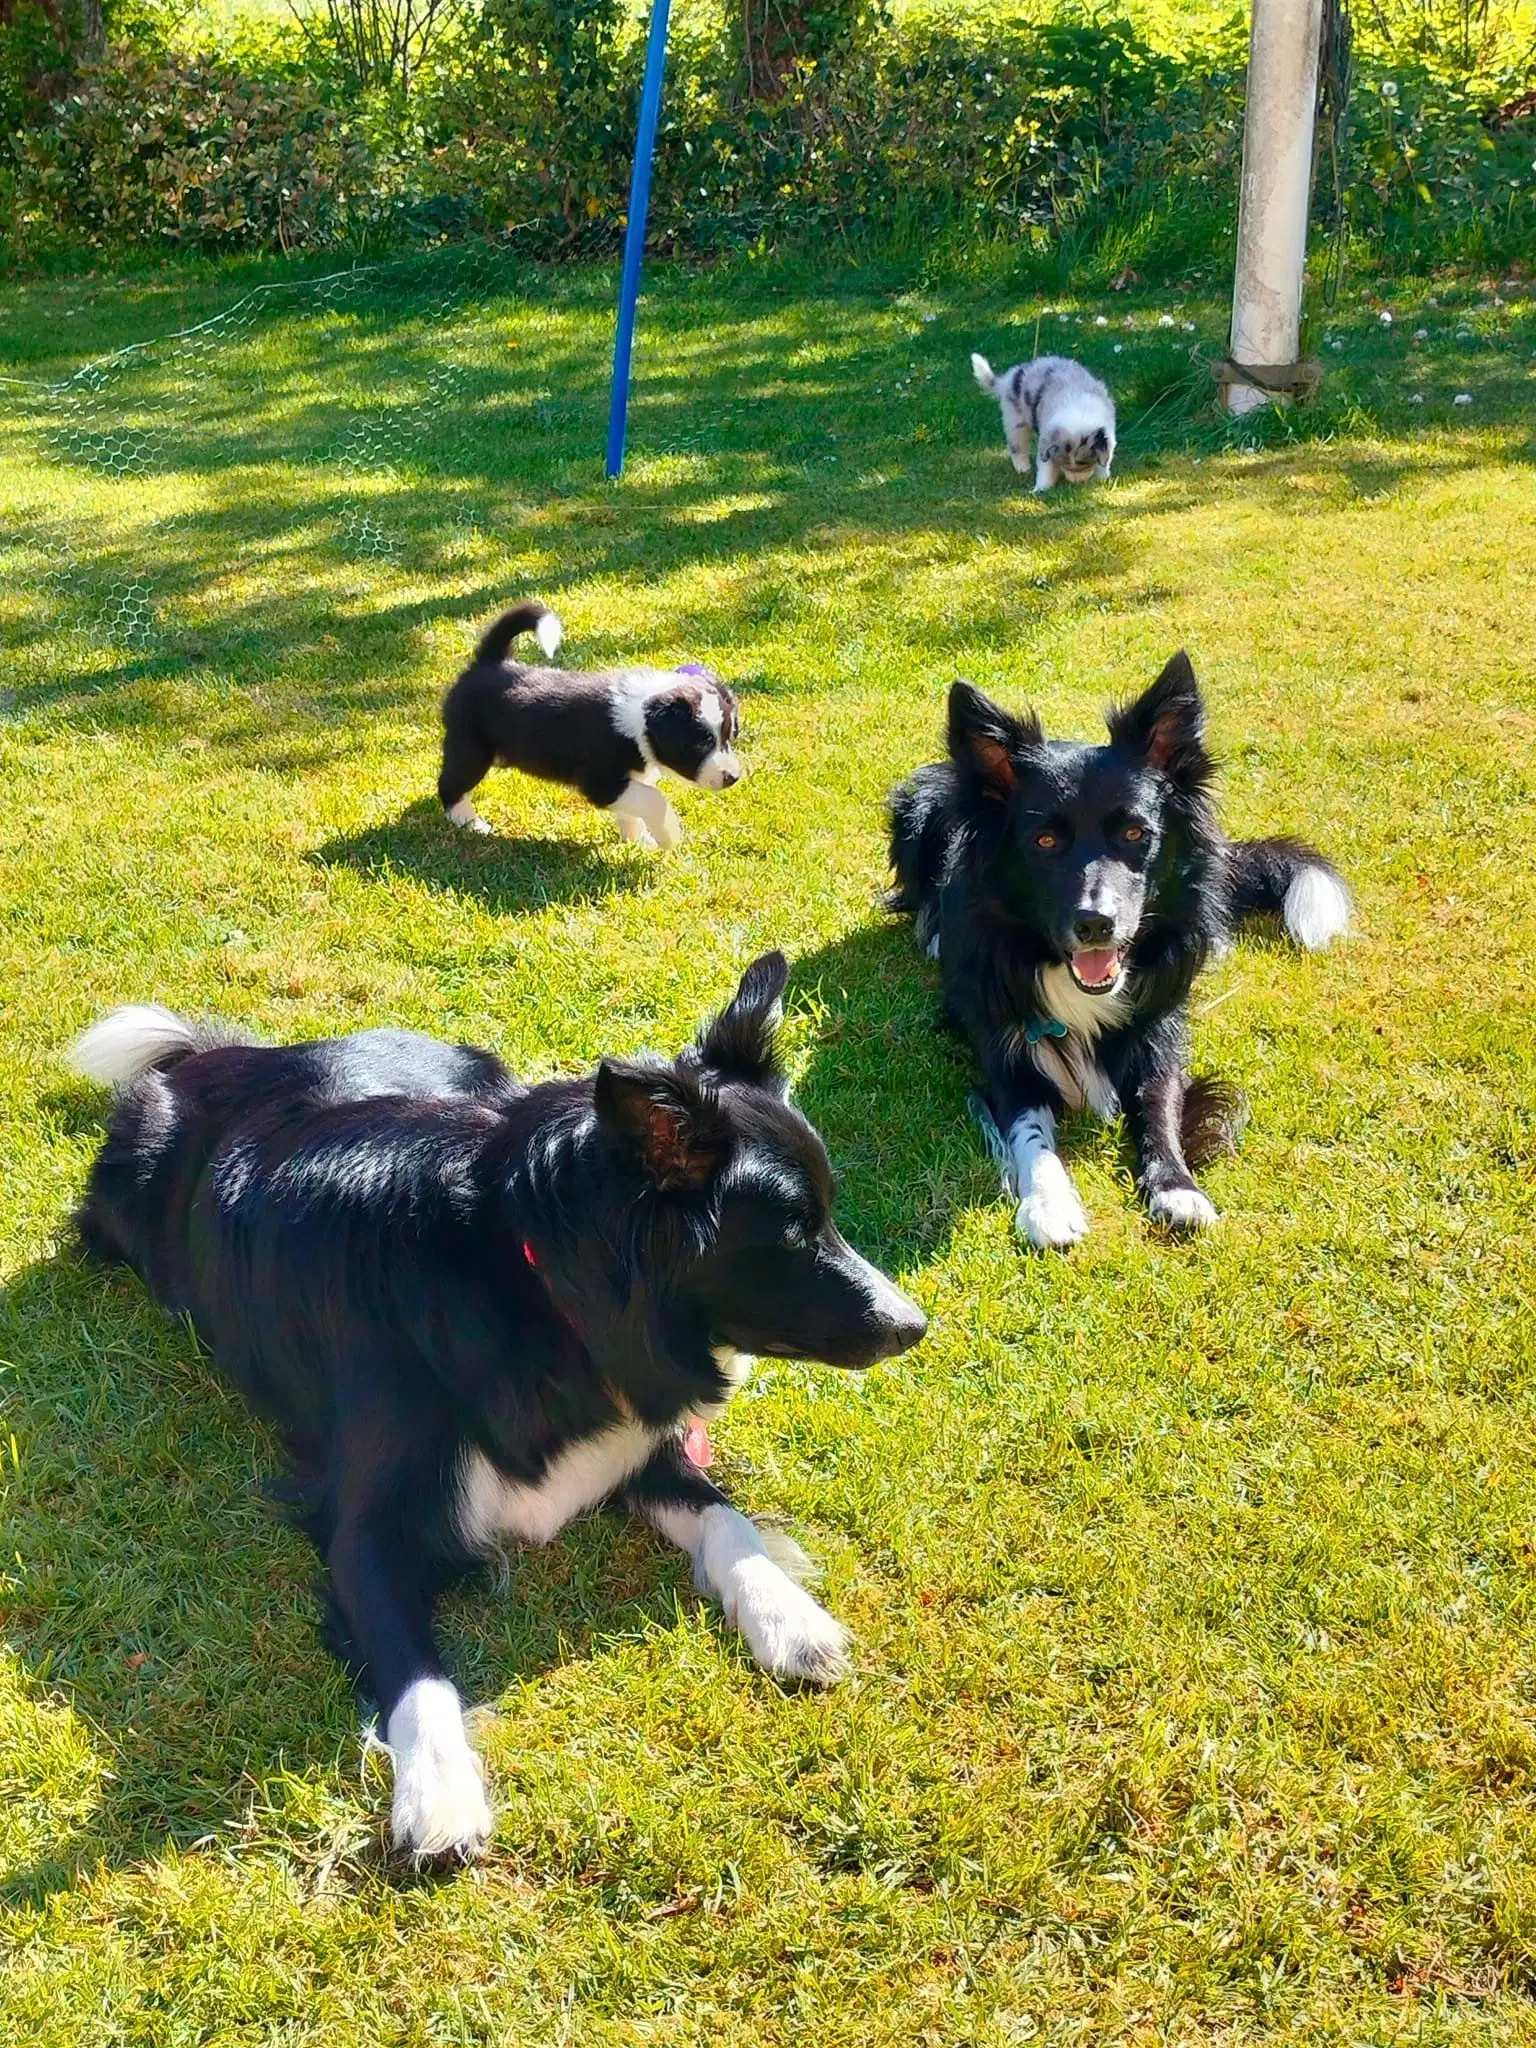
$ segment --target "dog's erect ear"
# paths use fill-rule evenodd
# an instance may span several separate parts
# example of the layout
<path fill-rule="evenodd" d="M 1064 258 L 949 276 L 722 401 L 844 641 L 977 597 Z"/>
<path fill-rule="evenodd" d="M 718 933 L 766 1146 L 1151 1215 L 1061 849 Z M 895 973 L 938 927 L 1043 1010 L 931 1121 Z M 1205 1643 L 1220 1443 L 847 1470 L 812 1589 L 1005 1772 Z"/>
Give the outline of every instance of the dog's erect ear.
<path fill-rule="evenodd" d="M 1175 781 L 1203 780 L 1212 767 L 1204 746 L 1204 705 L 1188 654 L 1181 649 L 1168 663 L 1156 681 L 1134 703 L 1110 709 L 1106 716 L 1112 744 L 1136 755 Z"/>
<path fill-rule="evenodd" d="M 692 1056 L 701 1065 L 733 1079 L 740 1079 L 784 1093 L 786 1084 L 776 1056 L 776 1034 L 783 1015 L 782 999 L 789 970 L 783 953 L 776 950 L 763 954 L 748 967 L 732 1000 L 702 1031 Z"/>
<path fill-rule="evenodd" d="M 730 1134 L 713 1089 L 675 1067 L 605 1059 L 599 1066 L 595 1084 L 595 1103 L 599 1122 L 608 1134 L 638 1155 L 651 1177 L 665 1190 L 702 1190 L 723 1165 L 730 1150 Z"/>
<path fill-rule="evenodd" d="M 1043 732 L 1033 712 L 1022 718 L 1012 715 L 981 693 L 975 686 L 959 678 L 950 688 L 948 712 L 948 749 L 952 760 L 964 771 L 974 777 L 986 795 L 1005 801 L 1016 787 L 1021 756 L 1043 745 Z"/>

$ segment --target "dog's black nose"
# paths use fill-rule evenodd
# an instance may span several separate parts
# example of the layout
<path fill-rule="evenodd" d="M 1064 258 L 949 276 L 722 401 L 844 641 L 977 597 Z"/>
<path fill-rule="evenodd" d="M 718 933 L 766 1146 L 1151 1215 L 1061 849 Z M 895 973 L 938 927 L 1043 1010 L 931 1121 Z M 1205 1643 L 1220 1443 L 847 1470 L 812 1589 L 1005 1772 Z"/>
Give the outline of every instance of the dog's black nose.
<path fill-rule="evenodd" d="M 740 770 L 727 770 L 722 773 L 721 788 L 728 788 L 733 786 L 741 779 Z"/>
<path fill-rule="evenodd" d="M 1106 946 L 1114 940 L 1114 921 L 1106 915 L 1094 913 L 1080 913 L 1074 921 L 1073 934 L 1078 944 L 1085 948 Z"/>

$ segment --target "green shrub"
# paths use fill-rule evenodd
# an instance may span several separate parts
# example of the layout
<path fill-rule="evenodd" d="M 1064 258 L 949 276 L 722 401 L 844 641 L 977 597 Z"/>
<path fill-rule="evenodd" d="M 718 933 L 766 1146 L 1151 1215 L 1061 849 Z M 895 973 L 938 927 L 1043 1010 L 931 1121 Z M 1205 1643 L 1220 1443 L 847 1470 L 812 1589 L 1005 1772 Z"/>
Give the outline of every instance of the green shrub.
<path fill-rule="evenodd" d="M 106 67 L 82 74 L 45 123 L 31 127 L 13 141 L 12 233 L 24 246 L 71 240 L 102 247 L 137 241 L 200 249 L 274 247 L 289 250 L 344 238 L 381 209 L 376 167 L 363 141 L 313 88 L 299 81 L 244 75 L 211 58 L 178 61 L 120 51 Z"/>

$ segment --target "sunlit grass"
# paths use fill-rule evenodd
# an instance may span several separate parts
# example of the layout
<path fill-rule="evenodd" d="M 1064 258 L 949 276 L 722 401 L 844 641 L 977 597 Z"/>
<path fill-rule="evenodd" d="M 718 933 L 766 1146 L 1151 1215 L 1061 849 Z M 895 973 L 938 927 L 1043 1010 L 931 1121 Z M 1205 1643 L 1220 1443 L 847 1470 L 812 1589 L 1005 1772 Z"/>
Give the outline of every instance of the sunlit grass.
<path fill-rule="evenodd" d="M 647 296 L 627 481 L 600 481 L 611 277 L 520 275 L 440 331 L 404 300 L 308 318 L 302 298 L 188 378 L 153 353 L 121 389 L 160 452 L 124 484 L 48 455 L 53 383 L 85 356 L 213 313 L 239 288 L 206 271 L 14 292 L 4 444 L 3 1047 L 0 1809 L 4 2038 L 19 2042 L 919 2043 L 1528 2042 L 1536 1907 L 1533 1688 L 1531 808 L 1536 742 L 1532 310 L 1471 289 L 1340 308 L 1320 407 L 1233 433 L 1208 407 L 1222 308 L 1193 294 L 1097 301 L 657 269 Z M 794 959 L 788 1038 L 799 1098 L 829 1136 L 850 1235 L 906 1278 L 935 1319 L 920 1353 L 862 1379 L 770 1368 L 717 1431 L 727 1482 L 751 1511 L 784 1517 L 827 1566 L 827 1599 L 858 1635 L 859 1676 L 834 1698 L 784 1697 L 757 1674 L 644 1531 L 596 1520 L 450 1603 L 444 1638 L 483 1724 L 502 1820 L 483 1871 L 417 1887 L 384 1860 L 385 1779 L 359 1756 L 351 1699 L 311 1636 L 307 1553 L 260 1501 L 271 1448 L 132 1283 L 81 1271 L 60 1248 L 102 1109 L 58 1064 L 67 1037 L 109 1002 L 149 996 L 292 1036 L 391 1021 L 493 1044 L 530 1074 L 682 1039 L 761 945 Z M 1207 1176 L 1224 1223 L 1194 1247 L 1147 1231 L 1115 1132 L 1066 1133 L 1095 1234 L 1070 1260 L 1026 1256 L 965 1114 L 966 1057 L 937 1030 L 934 976 L 880 913 L 882 792 L 933 747 L 956 671 L 1080 734 L 1184 643 L 1206 683 L 1233 827 L 1302 830 L 1338 857 L 1359 895 L 1360 935 L 1322 960 L 1248 941 L 1198 991 L 1196 1056 L 1241 1083 L 1254 1111 L 1244 1153 Z M 753 776 L 725 796 L 683 794 L 684 849 L 647 860 L 560 793 L 498 775 L 483 794 L 501 837 L 466 844 L 434 814 L 434 707 L 484 616 L 526 589 L 558 605 L 572 660 L 707 660 L 741 687 Z M 1111 376 L 1126 432 L 1115 484 L 1038 503 L 1019 487 L 966 358 L 1025 353 L 1038 326 Z M 132 578 L 151 593 L 143 643 L 114 640 L 103 607 Z M 337 461 L 352 422 L 393 419 L 390 461 Z M 420 409 L 443 365 L 461 373 L 452 402 Z M 391 554 L 359 551 L 366 512 Z"/>

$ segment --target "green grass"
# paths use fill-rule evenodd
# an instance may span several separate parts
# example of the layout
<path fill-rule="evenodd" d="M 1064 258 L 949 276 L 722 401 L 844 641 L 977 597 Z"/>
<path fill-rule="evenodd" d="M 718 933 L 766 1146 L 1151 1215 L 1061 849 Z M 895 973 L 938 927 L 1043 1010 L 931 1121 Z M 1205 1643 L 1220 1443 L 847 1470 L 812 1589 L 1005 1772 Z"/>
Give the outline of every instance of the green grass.
<path fill-rule="evenodd" d="M 1536 1505 L 1532 1049 L 1536 312 L 1470 287 L 1348 305 L 1320 335 L 1330 386 L 1299 421 L 1223 427 L 1188 350 L 1224 339 L 1212 300 L 1040 304 L 1008 290 L 656 269 L 646 301 L 628 480 L 600 482 L 611 275 L 518 273 L 437 314 L 419 272 L 325 313 L 294 292 L 201 368 L 153 350 L 102 382 L 93 419 L 151 432 L 144 475 L 121 483 L 60 454 L 52 382 L 87 356 L 217 311 L 242 285 L 216 270 L 57 282 L 9 292 L 0 468 L 3 638 L 0 1433 L 0 2035 L 9 2043 L 959 2044 L 1536 2042 Z M 103 1109 L 59 1064 L 68 1037 L 111 1002 L 151 996 L 289 1037 L 393 1021 L 492 1044 L 533 1075 L 683 1039 L 765 944 L 794 959 L 789 1029 L 798 1096 L 829 1137 L 851 1237 L 905 1279 L 934 1318 L 921 1351 L 855 1382 L 821 1369 L 767 1368 L 716 1432 L 726 1481 L 748 1511 L 783 1518 L 826 1564 L 828 1603 L 857 1633 L 858 1676 L 828 1699 L 776 1691 L 643 1529 L 596 1518 L 447 1605 L 444 1640 L 483 1726 L 501 1817 L 487 1864 L 443 1882 L 410 1881 L 383 1854 L 388 1785 L 310 1628 L 311 1557 L 261 1501 L 273 1450 L 134 1283 L 78 1268 L 65 1235 Z M 1205 1177 L 1225 1220 L 1193 1246 L 1147 1230 L 1118 1133 L 1075 1124 L 1064 1140 L 1095 1229 L 1070 1259 L 1023 1252 L 964 1108 L 968 1062 L 935 1028 L 934 975 L 880 913 L 882 792 L 933 747 L 956 671 L 1082 735 L 1183 643 L 1206 681 L 1232 827 L 1304 830 L 1343 862 L 1359 895 L 1359 936 L 1321 960 L 1247 940 L 1198 991 L 1197 1060 L 1238 1080 L 1254 1109 L 1246 1150 Z M 676 857 L 643 857 L 563 795 L 499 776 L 482 799 L 503 836 L 467 844 L 433 816 L 435 701 L 484 616 L 524 590 L 558 604 L 573 659 L 708 660 L 742 688 L 754 775 L 736 792 L 679 798 L 690 836 Z M 1035 502 L 1014 478 L 966 357 L 1026 352 L 1038 320 L 1114 376 L 1126 432 L 1114 486 Z M 102 623 L 130 581 L 153 610 L 143 642 L 122 645 Z M 358 418 L 383 426 L 393 464 L 343 464 Z M 359 556 L 360 510 L 373 515 L 393 559 Z"/>

